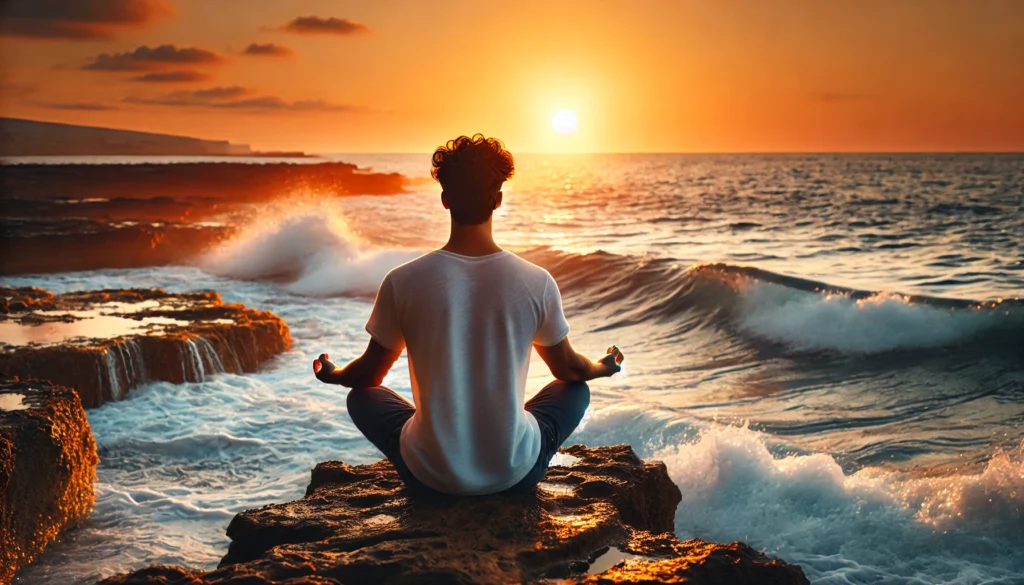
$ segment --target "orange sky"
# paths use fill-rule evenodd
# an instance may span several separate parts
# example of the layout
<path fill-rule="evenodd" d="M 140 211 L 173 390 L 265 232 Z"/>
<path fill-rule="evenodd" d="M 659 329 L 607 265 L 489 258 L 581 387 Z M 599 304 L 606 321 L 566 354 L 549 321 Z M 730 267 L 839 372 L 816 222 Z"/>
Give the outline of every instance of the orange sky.
<path fill-rule="evenodd" d="M 1024 2 L 979 0 L 759 1 L 527 1 L 523 2 L 276 0 L 4 0 L 0 5 L 0 114 L 11 116 L 226 139 L 264 149 L 298 149 L 316 152 L 424 152 L 456 134 L 480 132 L 502 138 L 513 151 L 682 152 L 855 151 L 1024 151 Z M 560 107 L 577 112 L 580 130 L 572 135 L 556 135 L 549 120 Z"/>

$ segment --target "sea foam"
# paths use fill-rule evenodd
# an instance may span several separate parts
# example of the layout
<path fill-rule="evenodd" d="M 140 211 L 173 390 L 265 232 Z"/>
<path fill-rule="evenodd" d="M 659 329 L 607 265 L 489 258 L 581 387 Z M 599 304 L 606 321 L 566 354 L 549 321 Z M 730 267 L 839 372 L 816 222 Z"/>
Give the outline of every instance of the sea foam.
<path fill-rule="evenodd" d="M 751 279 L 739 289 L 739 311 L 736 322 L 742 332 L 781 343 L 798 350 L 831 350 L 846 353 L 870 354 L 902 349 L 940 347 L 971 338 L 991 328 L 1006 325 L 1013 317 L 1008 309 L 985 307 L 946 307 L 916 302 L 903 295 L 881 292 L 859 299 L 848 294 L 804 291 Z"/>
<path fill-rule="evenodd" d="M 717 541 L 742 540 L 801 565 L 815 583 L 849 583 L 882 582 L 917 583 L 948 582 L 956 583 L 1007 582 L 1024 558 L 1024 466 L 1022 454 L 997 451 L 983 469 L 938 477 L 919 477 L 872 467 L 847 475 L 832 456 L 822 453 L 778 456 L 770 453 L 767 436 L 745 428 L 716 425 L 703 431 L 696 441 L 658 448 L 653 457 L 664 461 L 684 496 L 676 515 L 676 531 L 681 537 L 694 536 Z"/>
<path fill-rule="evenodd" d="M 385 274 L 393 268 L 418 256 L 420 251 L 375 248 L 366 244 L 349 227 L 337 208 L 325 203 L 313 208 L 306 206 L 282 215 L 264 214 L 234 237 L 213 250 L 200 260 L 200 267 L 215 275 L 246 280 L 280 280 L 289 292 L 306 296 L 368 296 L 374 294 Z"/>

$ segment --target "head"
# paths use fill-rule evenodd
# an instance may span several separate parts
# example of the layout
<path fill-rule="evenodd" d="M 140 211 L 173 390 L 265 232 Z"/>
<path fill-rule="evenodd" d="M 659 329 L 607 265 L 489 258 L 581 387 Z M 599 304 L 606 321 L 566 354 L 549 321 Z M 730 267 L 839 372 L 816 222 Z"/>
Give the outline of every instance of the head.
<path fill-rule="evenodd" d="M 431 175 L 442 185 L 442 204 L 450 211 L 453 222 L 464 225 L 474 225 L 487 222 L 496 208 L 500 207 L 502 198 L 501 185 L 514 175 L 514 159 L 497 138 L 486 138 L 479 133 L 471 137 L 461 136 L 438 148 L 433 154 Z"/>

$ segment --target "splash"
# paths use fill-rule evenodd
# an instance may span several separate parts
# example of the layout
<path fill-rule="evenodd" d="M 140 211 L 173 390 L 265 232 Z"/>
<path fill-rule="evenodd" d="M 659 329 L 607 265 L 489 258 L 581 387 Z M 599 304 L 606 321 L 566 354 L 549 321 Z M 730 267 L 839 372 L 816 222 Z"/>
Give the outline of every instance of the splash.
<path fill-rule="evenodd" d="M 989 578 L 1005 577 L 1024 560 L 1020 552 L 1024 539 L 1024 444 L 1017 453 L 996 452 L 983 469 L 939 477 L 919 477 L 872 467 L 847 475 L 834 458 L 825 453 L 772 455 L 766 435 L 741 427 L 714 426 L 702 432 L 696 441 L 659 448 L 653 456 L 664 461 L 683 495 L 676 519 L 677 534 L 720 541 L 743 540 L 802 565 L 812 579 L 827 582 L 884 582 L 917 578 L 927 582 L 956 581 L 957 575 L 983 575 Z"/>
<path fill-rule="evenodd" d="M 231 240 L 210 252 L 200 263 L 203 269 L 216 275 L 245 280 L 281 280 L 289 292 L 306 296 L 369 296 L 375 293 L 384 275 L 393 268 L 418 256 L 420 252 L 409 250 L 393 250 L 374 248 L 364 243 L 335 208 L 326 203 L 315 207 L 301 207 L 282 217 L 272 213 L 263 216 Z"/>

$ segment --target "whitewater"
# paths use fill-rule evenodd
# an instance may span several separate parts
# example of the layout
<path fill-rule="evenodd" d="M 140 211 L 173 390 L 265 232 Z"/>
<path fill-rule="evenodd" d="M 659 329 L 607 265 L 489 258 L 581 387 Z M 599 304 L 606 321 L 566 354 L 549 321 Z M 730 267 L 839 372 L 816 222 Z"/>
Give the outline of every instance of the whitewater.
<path fill-rule="evenodd" d="M 1024 583 L 1024 178 L 1024 159 L 1018 156 L 668 156 L 545 157 L 523 156 L 495 224 L 501 243 L 552 272 L 562 289 L 575 347 L 593 356 L 614 342 L 629 356 L 622 375 L 592 384 L 592 408 L 569 441 L 597 445 L 630 443 L 643 458 L 663 460 L 684 495 L 675 517 L 678 536 L 741 541 L 800 565 L 814 583 Z M 151 383 L 88 413 L 101 456 L 94 518 L 21 575 L 23 583 L 81 583 L 154 563 L 212 569 L 228 547 L 224 529 L 235 512 L 302 496 L 314 463 L 332 458 L 363 464 L 380 458 L 345 413 L 345 389 L 316 382 L 308 364 L 324 350 L 340 361 L 358 356 L 367 341 L 364 326 L 377 286 L 386 271 L 440 244 L 448 226 L 435 188 L 424 182 L 403 196 L 336 198 L 304 192 L 241 217 L 239 236 L 180 266 L 4 278 L 5 285 L 36 285 L 58 292 L 109 287 L 157 286 L 172 291 L 217 290 L 226 300 L 273 311 L 289 323 L 295 346 L 253 375 L 222 374 L 210 360 L 196 359 L 187 384 Z M 418 154 L 340 158 L 413 177 L 424 175 L 428 159 Z M 407 364 L 403 356 L 384 383 L 410 397 Z M 528 395 L 551 377 L 537 358 L 529 370 Z"/>

